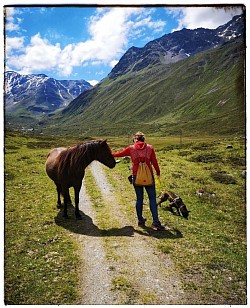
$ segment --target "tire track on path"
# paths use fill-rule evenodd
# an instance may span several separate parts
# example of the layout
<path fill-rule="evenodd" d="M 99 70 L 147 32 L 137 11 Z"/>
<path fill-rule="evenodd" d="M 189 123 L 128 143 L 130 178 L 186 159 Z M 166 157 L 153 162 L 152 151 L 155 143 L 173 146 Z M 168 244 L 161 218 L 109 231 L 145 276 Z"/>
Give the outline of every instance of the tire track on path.
<path fill-rule="evenodd" d="M 99 305 L 118 304 L 116 293 L 111 291 L 112 285 L 112 273 L 108 264 L 103 246 L 103 238 L 99 235 L 97 230 L 93 230 L 93 222 L 96 226 L 95 219 L 95 211 L 93 210 L 91 200 L 87 194 L 84 182 L 80 193 L 80 198 L 79 209 L 86 215 L 92 218 L 92 221 L 85 219 L 83 228 L 84 234 L 78 234 L 78 241 L 80 244 L 80 251 L 84 266 L 81 269 L 81 279 L 80 283 L 81 297 L 79 304 L 86 305 Z"/>

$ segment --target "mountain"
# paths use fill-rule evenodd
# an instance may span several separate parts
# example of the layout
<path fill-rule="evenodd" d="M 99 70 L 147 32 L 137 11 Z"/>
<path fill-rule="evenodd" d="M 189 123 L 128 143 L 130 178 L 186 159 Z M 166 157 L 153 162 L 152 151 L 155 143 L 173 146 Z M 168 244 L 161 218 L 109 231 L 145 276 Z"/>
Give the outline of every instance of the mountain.
<path fill-rule="evenodd" d="M 7 113 L 28 113 L 32 115 L 36 115 L 49 114 L 67 106 L 70 102 L 82 93 L 92 87 L 89 83 L 83 80 L 56 80 L 43 74 L 36 74 L 22 75 L 13 71 L 7 71 L 5 74 L 5 109 Z"/>
<path fill-rule="evenodd" d="M 216 134 L 244 134 L 245 126 L 245 79 L 244 75 L 245 59 L 245 43 L 243 37 L 238 37 L 215 47 L 174 63 L 159 64 L 145 68 L 135 74 L 127 73 L 115 79 L 107 78 L 93 88 L 79 96 L 64 109 L 47 123 L 48 131 L 58 132 L 68 134 L 78 133 L 82 135 L 127 135 L 136 130 L 160 134 L 179 134 L 181 128 L 185 134 L 203 133 Z"/>
<path fill-rule="evenodd" d="M 43 118 L 37 125 L 42 128 L 48 133 L 88 135 L 110 135 L 117 136 L 130 134 L 137 130 L 141 130 L 147 133 L 155 133 L 159 135 L 179 134 L 181 129 L 184 134 L 221 134 L 244 134 L 245 130 L 245 29 L 245 19 L 243 15 L 234 17 L 230 22 L 213 30 L 205 29 L 190 30 L 186 29 L 169 34 L 150 42 L 142 48 L 131 47 L 123 56 L 107 77 L 94 87 L 76 97 L 68 106 L 51 116 Z M 22 122 L 29 123 L 30 119 L 22 116 Z"/>
<path fill-rule="evenodd" d="M 221 26 L 214 30 L 201 28 L 193 30 L 184 29 L 165 35 L 160 38 L 150 42 L 142 48 L 132 47 L 124 54 L 116 66 L 112 70 L 109 75 L 109 79 L 114 79 L 126 73 L 135 73 L 151 65 L 152 66 L 162 64 L 174 63 L 180 60 L 193 56 L 198 53 L 218 46 L 232 39 L 243 35 L 244 31 L 244 18 L 242 14 L 234 17 L 231 21 L 222 26 Z"/>

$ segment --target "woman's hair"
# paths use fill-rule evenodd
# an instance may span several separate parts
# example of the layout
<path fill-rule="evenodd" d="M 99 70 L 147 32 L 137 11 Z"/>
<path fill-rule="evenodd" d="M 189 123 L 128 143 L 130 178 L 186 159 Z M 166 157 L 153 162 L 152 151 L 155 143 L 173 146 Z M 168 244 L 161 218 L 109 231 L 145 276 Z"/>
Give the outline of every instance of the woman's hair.
<path fill-rule="evenodd" d="M 140 141 L 144 142 L 145 141 L 145 137 L 144 133 L 143 133 L 139 131 L 135 133 L 133 137 L 133 141 L 136 142 L 136 141 Z"/>

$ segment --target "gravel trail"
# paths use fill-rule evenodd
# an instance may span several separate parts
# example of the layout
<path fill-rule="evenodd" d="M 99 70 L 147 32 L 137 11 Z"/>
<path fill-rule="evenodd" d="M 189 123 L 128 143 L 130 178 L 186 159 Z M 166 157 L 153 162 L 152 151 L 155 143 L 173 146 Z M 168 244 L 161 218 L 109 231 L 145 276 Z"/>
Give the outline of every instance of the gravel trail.
<path fill-rule="evenodd" d="M 97 305 L 101 304 L 105 305 L 113 303 L 114 304 L 118 304 L 115 294 L 111 291 L 112 285 L 112 274 L 109 269 L 109 265 L 106 259 L 106 255 L 103 247 L 102 238 L 94 230 L 94 235 L 90 237 L 91 231 L 92 223 L 85 222 L 84 228 L 87 230 L 87 235 L 82 234 L 78 236 L 78 240 L 81 246 L 81 251 L 84 266 L 81 270 L 81 277 L 82 275 L 81 284 L 85 287 L 81 289 L 81 305 Z M 86 192 L 84 181 L 80 194 L 80 200 L 79 209 L 92 219 L 95 225 L 95 212 L 92 208 L 91 200 L 90 199 Z"/>
<path fill-rule="evenodd" d="M 108 181 L 102 166 L 99 162 L 93 162 L 90 166 L 91 171 L 106 203 L 109 204 L 108 209 L 109 213 L 115 217 L 119 210 L 119 214 L 120 228 L 129 228 L 133 230 L 130 236 L 120 236 L 104 237 L 99 234 L 97 230 L 93 230 L 93 237 L 90 232 L 94 225 L 98 225 L 95 221 L 95 211 L 92 207 L 90 198 L 86 193 L 84 182 L 80 195 L 80 210 L 93 219 L 93 223 L 85 224 L 87 232 L 78 235 L 82 249 L 83 263 L 85 265 L 82 269 L 82 283 L 83 287 L 81 304 L 146 304 L 159 304 L 163 305 L 172 304 L 184 304 L 184 294 L 177 274 L 172 261 L 167 254 L 160 253 L 157 247 L 156 238 L 145 235 L 133 229 L 124 209 L 118 207 L 115 197 L 115 192 L 112 186 Z M 120 279 L 122 278 L 126 281 L 126 285 L 119 285 L 114 290 L 113 283 L 114 279 Z M 109 252 L 116 256 L 111 261 L 107 256 L 107 246 Z"/>

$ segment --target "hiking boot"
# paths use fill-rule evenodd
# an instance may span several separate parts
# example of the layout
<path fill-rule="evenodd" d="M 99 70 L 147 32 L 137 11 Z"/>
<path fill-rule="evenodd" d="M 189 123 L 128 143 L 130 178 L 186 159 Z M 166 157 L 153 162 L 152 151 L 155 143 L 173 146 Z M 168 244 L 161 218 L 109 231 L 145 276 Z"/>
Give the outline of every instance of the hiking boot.
<path fill-rule="evenodd" d="M 145 222 L 148 220 L 146 218 L 142 218 L 144 219 L 138 221 L 138 226 L 143 227 L 145 226 Z"/>
<path fill-rule="evenodd" d="M 166 230 L 165 229 L 165 227 L 161 225 L 160 221 L 156 221 L 152 223 L 153 230 L 154 229 L 160 231 Z"/>

